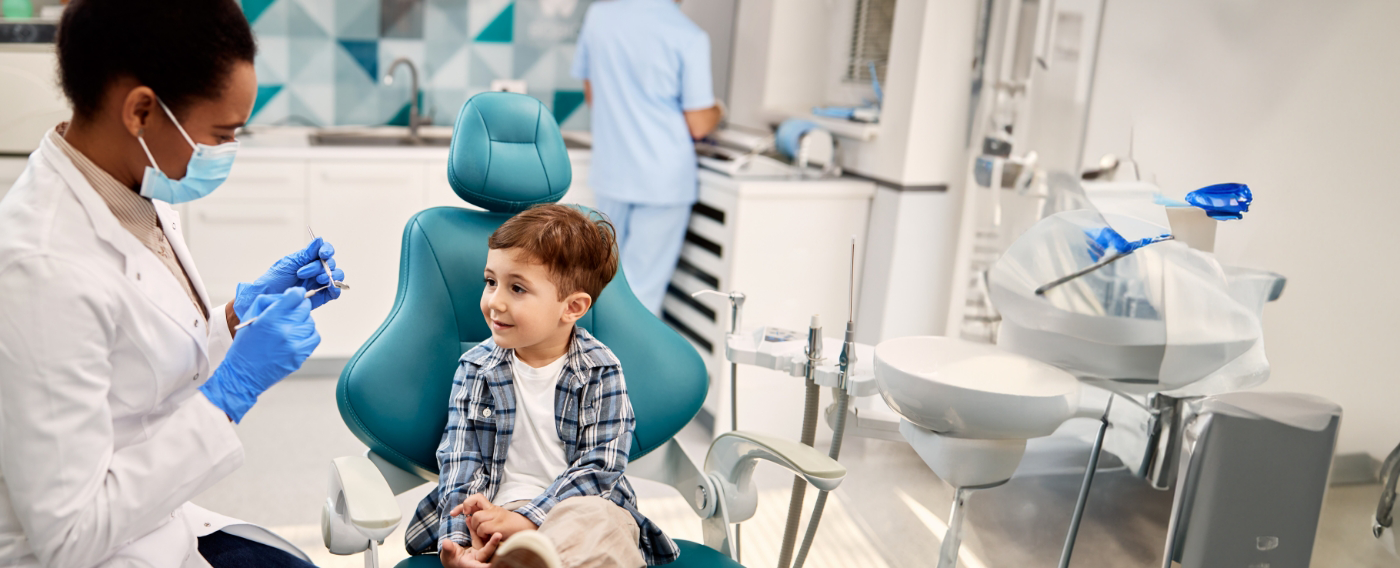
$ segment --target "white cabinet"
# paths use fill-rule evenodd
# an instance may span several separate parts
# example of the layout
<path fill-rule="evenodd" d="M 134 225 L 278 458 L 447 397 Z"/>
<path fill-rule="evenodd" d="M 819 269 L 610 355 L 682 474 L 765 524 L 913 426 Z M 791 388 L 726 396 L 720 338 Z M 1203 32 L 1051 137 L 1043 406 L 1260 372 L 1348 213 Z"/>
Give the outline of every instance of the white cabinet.
<path fill-rule="evenodd" d="M 232 300 L 238 282 L 249 281 L 261 275 L 278 259 L 306 245 L 306 164 L 298 161 L 252 160 L 239 160 L 225 184 L 208 196 L 182 206 L 186 239 L 213 305 L 217 306 Z"/>
<path fill-rule="evenodd" d="M 708 295 L 694 300 L 689 295 L 704 288 L 746 293 L 742 324 L 747 328 L 768 325 L 805 332 L 812 315 L 820 313 L 827 337 L 841 337 L 849 310 L 852 235 L 858 238 L 855 270 L 860 271 L 874 182 L 850 178 L 797 180 L 778 178 L 736 179 L 707 170 L 701 170 L 699 200 L 693 210 L 679 263 L 663 304 L 663 318 L 693 344 L 705 360 L 713 381 L 705 407 L 716 420 L 716 432 L 728 431 L 729 367 L 723 355 L 730 310 L 727 299 Z M 776 372 L 741 365 L 738 394 L 739 424 L 743 429 L 790 437 L 802 420 L 803 380 Z"/>
<path fill-rule="evenodd" d="M 349 357 L 370 337 L 390 311 L 396 293 L 402 232 L 409 218 L 427 207 L 425 168 L 421 162 L 390 161 L 378 162 L 312 162 L 308 168 L 308 219 L 317 233 L 335 245 L 338 262 L 347 272 L 346 281 L 351 287 L 339 300 L 317 310 L 315 315 L 323 341 L 316 354 L 321 357 Z"/>

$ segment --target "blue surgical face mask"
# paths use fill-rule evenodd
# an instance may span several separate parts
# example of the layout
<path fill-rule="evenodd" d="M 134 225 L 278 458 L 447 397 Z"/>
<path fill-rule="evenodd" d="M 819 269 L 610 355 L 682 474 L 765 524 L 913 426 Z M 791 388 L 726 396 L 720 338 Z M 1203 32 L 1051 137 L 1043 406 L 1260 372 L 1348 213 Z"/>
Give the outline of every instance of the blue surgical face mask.
<path fill-rule="evenodd" d="M 195 144 L 166 105 L 157 98 L 158 103 L 186 140 L 194 149 L 183 178 L 173 181 L 158 167 L 142 135 L 138 133 L 138 140 L 152 164 L 145 169 L 140 192 L 141 196 L 174 204 L 188 202 L 208 195 L 226 180 L 231 170 L 239 145 L 237 140 L 214 146 Z"/>

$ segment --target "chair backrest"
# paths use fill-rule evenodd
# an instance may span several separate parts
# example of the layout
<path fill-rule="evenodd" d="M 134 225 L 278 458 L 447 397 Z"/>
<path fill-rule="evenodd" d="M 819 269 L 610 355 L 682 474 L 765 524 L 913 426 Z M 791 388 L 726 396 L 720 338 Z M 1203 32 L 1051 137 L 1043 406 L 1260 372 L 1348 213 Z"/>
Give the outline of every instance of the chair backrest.
<path fill-rule="evenodd" d="M 479 308 L 488 237 L 505 219 L 531 205 L 558 201 L 568 189 L 571 174 L 565 148 L 555 120 L 539 101 L 527 96 L 504 93 L 483 93 L 467 101 L 457 117 L 449 158 L 448 180 L 460 197 L 488 211 L 439 206 L 419 213 L 409 221 L 403 232 L 397 297 L 386 320 L 349 361 L 338 382 L 337 398 L 341 414 L 351 431 L 377 454 L 401 468 L 429 477 L 437 473 L 436 449 L 445 428 L 450 390 L 460 355 L 491 336 Z M 579 324 L 612 349 L 620 360 L 638 423 L 630 454 L 635 460 L 669 440 L 698 413 L 709 386 L 703 361 L 693 347 L 638 302 L 620 270 Z"/>

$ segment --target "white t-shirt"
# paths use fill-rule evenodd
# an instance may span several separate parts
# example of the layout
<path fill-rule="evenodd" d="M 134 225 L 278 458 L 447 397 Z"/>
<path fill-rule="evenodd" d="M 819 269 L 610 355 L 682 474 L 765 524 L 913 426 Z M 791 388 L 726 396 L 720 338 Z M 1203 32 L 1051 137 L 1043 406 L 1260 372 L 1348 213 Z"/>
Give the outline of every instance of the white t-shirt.
<path fill-rule="evenodd" d="M 556 384 L 561 379 L 567 355 L 561 357 L 543 367 L 534 368 L 520 360 L 512 350 L 511 361 L 516 402 L 516 408 L 513 432 L 505 463 L 502 484 L 493 501 L 497 506 L 518 500 L 531 500 L 542 494 L 569 466 L 565 459 L 563 442 L 557 433 L 555 412 Z"/>

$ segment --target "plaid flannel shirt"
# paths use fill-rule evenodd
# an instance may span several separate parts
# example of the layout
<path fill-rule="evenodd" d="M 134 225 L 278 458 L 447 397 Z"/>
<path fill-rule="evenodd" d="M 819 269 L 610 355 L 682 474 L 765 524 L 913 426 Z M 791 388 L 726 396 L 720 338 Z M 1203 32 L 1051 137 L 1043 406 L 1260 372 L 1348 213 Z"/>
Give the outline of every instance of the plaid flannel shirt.
<path fill-rule="evenodd" d="M 648 565 L 670 563 L 680 556 L 678 547 L 660 528 L 637 511 L 635 493 L 623 475 L 636 424 L 619 362 L 610 350 L 581 327 L 576 327 L 561 378 L 556 385 L 555 424 L 558 436 L 564 443 L 566 460 L 571 464 L 543 493 L 516 511 L 538 525 L 543 523 L 554 506 L 568 497 L 594 495 L 607 499 L 629 511 L 640 529 L 639 549 Z M 480 493 L 493 500 L 501 485 L 515 421 L 516 404 L 510 361 L 511 350 L 500 348 L 489 339 L 462 355 L 451 393 L 447 426 L 437 452 L 440 475 L 438 485 L 418 506 L 406 531 L 406 548 L 412 555 L 435 551 L 441 539 L 450 538 L 461 545 L 470 546 L 470 534 L 464 516 L 450 517 L 446 514 L 472 494 Z"/>

